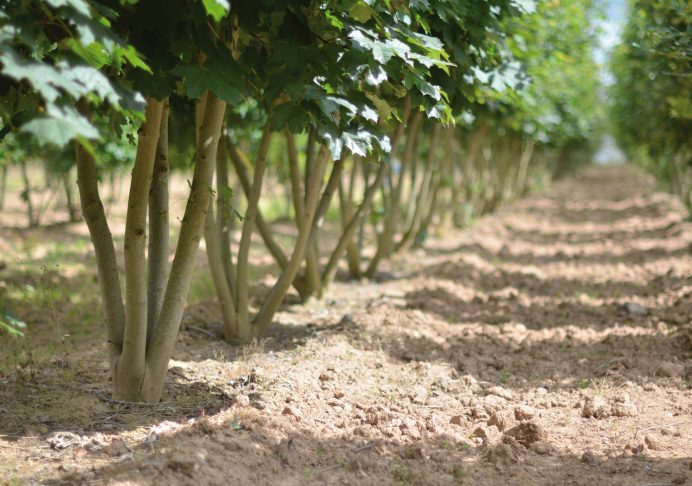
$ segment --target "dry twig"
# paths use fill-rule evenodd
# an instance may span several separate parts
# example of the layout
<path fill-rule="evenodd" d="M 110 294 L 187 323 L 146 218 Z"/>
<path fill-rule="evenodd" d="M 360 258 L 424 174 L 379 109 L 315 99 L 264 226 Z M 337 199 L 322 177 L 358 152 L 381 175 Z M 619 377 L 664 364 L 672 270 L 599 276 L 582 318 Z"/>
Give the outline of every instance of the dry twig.
<path fill-rule="evenodd" d="M 652 430 L 668 428 L 688 423 L 688 421 L 681 421 L 683 422 L 678 422 L 669 424 L 650 426 L 651 427 L 641 428 L 637 427 L 636 432 L 635 430 L 634 438 L 636 438 L 639 432 L 649 431 Z"/>

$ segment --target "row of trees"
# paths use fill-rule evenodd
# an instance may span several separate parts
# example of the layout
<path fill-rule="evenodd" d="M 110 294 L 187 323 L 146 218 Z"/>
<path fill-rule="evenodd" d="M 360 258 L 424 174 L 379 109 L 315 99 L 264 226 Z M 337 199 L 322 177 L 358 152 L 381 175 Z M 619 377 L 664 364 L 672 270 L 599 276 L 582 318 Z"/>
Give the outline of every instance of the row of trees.
<path fill-rule="evenodd" d="M 115 398 L 158 402 L 182 316 L 200 241 L 203 237 L 228 342 L 245 342 L 264 333 L 291 287 L 304 299 L 323 296 L 344 257 L 351 277 L 374 276 L 383 260 L 422 242 L 433 227 L 460 224 L 522 194 L 552 170 L 560 174 L 588 143 L 597 123 L 595 68 L 591 54 L 595 34 L 589 29 L 594 13 L 590 0 L 534 3 L 528 0 L 452 1 L 372 1 L 264 0 L 230 3 L 225 0 L 132 1 L 22 0 L 1 8 L 0 59 L 2 66 L 0 116 L 10 132 L 57 151 L 73 143 L 81 206 L 95 250 L 103 299 Z M 107 144 L 130 139 L 135 148 L 124 237 L 124 264 L 119 266 L 98 183 L 110 160 Z M 265 179 L 270 172 L 286 174 L 296 235 L 289 246 L 281 242 L 260 207 Z M 168 175 L 176 157 L 193 159 L 190 191 L 171 266 L 169 263 Z M 260 235 L 281 273 L 257 310 L 250 306 L 250 244 L 255 231 Z M 341 230 L 337 243 L 327 248 L 321 230 L 329 209 L 338 202 Z"/>
<path fill-rule="evenodd" d="M 692 209 L 692 86 L 692 6 L 689 2 L 673 0 L 642 1 L 632 0 L 629 5 L 629 12 L 621 43 L 614 51 L 611 62 L 611 69 L 615 78 L 611 91 L 613 106 L 611 111 L 614 130 L 621 146 L 625 148 L 630 159 L 641 164 L 653 172 L 679 196 L 688 208 Z"/>

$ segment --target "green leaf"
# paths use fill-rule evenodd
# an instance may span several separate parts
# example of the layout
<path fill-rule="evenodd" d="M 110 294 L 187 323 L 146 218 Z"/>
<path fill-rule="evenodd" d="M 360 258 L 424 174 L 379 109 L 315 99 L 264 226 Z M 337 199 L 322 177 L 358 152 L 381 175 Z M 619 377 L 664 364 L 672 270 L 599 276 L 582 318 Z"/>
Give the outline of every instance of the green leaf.
<path fill-rule="evenodd" d="M 229 56 L 226 62 L 210 61 L 204 66 L 193 64 L 175 67 L 173 73 L 183 76 L 186 95 L 191 99 L 199 99 L 206 90 L 211 91 L 220 99 L 230 104 L 240 103 L 243 99 L 243 82 L 237 64 Z"/>
<path fill-rule="evenodd" d="M 512 0 L 512 4 L 520 10 L 528 14 L 534 13 L 536 10 L 536 0 Z"/>
<path fill-rule="evenodd" d="M 75 138 L 80 137 L 92 139 L 98 138 L 99 132 L 87 119 L 82 116 L 72 107 L 60 107 L 54 106 L 50 106 L 46 116 L 36 118 L 21 126 L 20 131 L 33 135 L 40 146 L 49 145 L 54 145 L 60 147 L 64 146 Z"/>
<path fill-rule="evenodd" d="M 124 59 L 131 65 L 136 68 L 141 69 L 149 73 L 153 73 L 151 69 L 146 63 L 139 55 L 136 50 L 133 46 L 128 46 L 126 47 L 117 49 L 114 54 L 120 55 Z"/>
<path fill-rule="evenodd" d="M 373 103 L 379 114 L 380 118 L 384 121 L 388 121 L 391 117 L 395 109 L 384 100 L 376 95 L 372 93 L 365 93 L 366 97 Z"/>
<path fill-rule="evenodd" d="M 230 9 L 230 5 L 228 0 L 202 0 L 203 5 L 207 14 L 213 17 L 215 21 L 219 22 L 222 19 L 229 13 Z"/>
<path fill-rule="evenodd" d="M 382 67 L 378 65 L 378 66 L 368 69 L 365 79 L 366 83 L 373 86 L 379 86 L 380 84 L 388 79 L 386 71 Z"/>
<path fill-rule="evenodd" d="M 90 66 L 69 64 L 65 61 L 60 61 L 55 67 L 41 62 L 30 62 L 23 59 L 12 49 L 7 49 L 0 54 L 0 60 L 3 64 L 2 73 L 18 81 L 27 80 L 48 104 L 54 103 L 63 92 L 75 100 L 90 93 L 94 93 L 102 99 L 106 99 L 115 105 L 119 103 L 120 97 L 116 92 L 108 79 L 98 70 Z"/>
<path fill-rule="evenodd" d="M 83 94 L 90 93 L 95 93 L 101 100 L 106 100 L 115 105 L 119 105 L 120 101 L 120 96 L 115 90 L 106 76 L 96 69 L 88 66 L 76 66 L 72 67 L 64 63 L 60 63 L 58 66 L 62 71 L 67 79 L 69 79 L 83 86 Z"/>
<path fill-rule="evenodd" d="M 97 68 L 101 68 L 110 61 L 110 56 L 102 44 L 98 42 L 94 42 L 85 47 L 82 43 L 73 38 L 70 38 L 65 41 L 65 45 L 77 55 L 93 67 Z"/>
<path fill-rule="evenodd" d="M 25 337 L 24 331 L 27 327 L 26 323 L 22 321 L 8 311 L 3 311 L 0 315 L 0 330 L 4 330 L 9 334 L 14 337 Z"/>
<path fill-rule="evenodd" d="M 687 96 L 670 96 L 666 98 L 670 108 L 670 114 L 672 118 L 683 119 L 688 120 L 692 120 L 692 100 Z"/>
<path fill-rule="evenodd" d="M 55 9 L 60 8 L 66 6 L 68 6 L 72 8 L 76 11 L 87 17 L 91 17 L 91 15 L 88 4 L 83 0 L 45 0 L 45 2 Z"/>
<path fill-rule="evenodd" d="M 374 13 L 373 8 L 361 2 L 357 2 L 349 8 L 348 13 L 352 18 L 361 23 L 366 23 L 372 18 Z"/>
<path fill-rule="evenodd" d="M 297 104 L 290 102 L 277 105 L 272 111 L 269 120 L 269 127 L 275 131 L 280 131 L 287 128 L 290 132 L 297 133 L 303 131 L 308 121 L 308 112 L 302 104 Z"/>
<path fill-rule="evenodd" d="M 391 42 L 381 42 L 366 35 L 362 29 L 355 29 L 348 34 L 355 48 L 368 51 L 371 51 L 373 57 L 379 64 L 386 64 L 393 56 L 398 54 Z"/>
<path fill-rule="evenodd" d="M 58 97 L 60 93 L 56 86 L 62 87 L 75 96 L 80 92 L 79 86 L 70 81 L 66 82 L 61 74 L 54 67 L 38 62 L 29 62 L 24 60 L 12 49 L 6 48 L 4 52 L 0 53 L 0 61 L 3 65 L 2 70 L 2 74 L 18 81 L 26 80 L 37 90 L 44 100 L 50 103 L 54 102 Z"/>

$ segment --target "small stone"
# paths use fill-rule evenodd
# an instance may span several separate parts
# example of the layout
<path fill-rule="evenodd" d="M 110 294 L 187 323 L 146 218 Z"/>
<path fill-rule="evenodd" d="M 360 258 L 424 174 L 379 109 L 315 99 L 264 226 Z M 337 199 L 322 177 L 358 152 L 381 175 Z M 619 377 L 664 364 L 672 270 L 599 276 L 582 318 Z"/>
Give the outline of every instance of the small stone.
<path fill-rule="evenodd" d="M 282 412 L 282 415 L 289 415 L 297 417 L 299 417 L 302 415 L 298 408 L 289 406 L 285 406 Z"/>
<path fill-rule="evenodd" d="M 110 444 L 102 450 L 109 456 L 114 457 L 121 456 L 129 452 L 127 445 L 123 439 L 116 439 L 118 438 L 112 440 Z"/>
<path fill-rule="evenodd" d="M 489 416 L 497 412 L 502 410 L 506 405 L 506 400 L 496 395 L 490 395 L 483 398 L 483 405 L 484 409 Z"/>
<path fill-rule="evenodd" d="M 422 405 L 426 403 L 428 399 L 428 393 L 427 389 L 422 386 L 415 386 L 412 390 L 409 396 L 412 403 Z"/>
<path fill-rule="evenodd" d="M 156 438 L 152 441 L 158 440 L 158 437 L 163 436 L 169 435 L 181 428 L 181 425 L 175 422 L 166 420 L 162 422 L 151 427 L 149 433 L 149 437 Z"/>
<path fill-rule="evenodd" d="M 527 405 L 520 405 L 514 409 L 514 415 L 516 420 L 523 421 L 527 421 L 532 419 L 536 414 L 536 410 L 531 407 Z"/>
<path fill-rule="evenodd" d="M 371 407 L 366 410 L 365 415 L 365 422 L 371 425 L 376 425 L 386 423 L 392 419 L 392 414 L 386 409 L 382 407 L 377 408 Z"/>
<path fill-rule="evenodd" d="M 607 418 L 610 414 L 610 407 L 606 399 L 599 395 L 600 396 L 588 397 L 586 400 L 584 406 L 582 410 L 582 417 L 589 418 L 593 417 L 599 419 Z"/>
<path fill-rule="evenodd" d="M 487 425 L 492 426 L 492 425 L 496 426 L 499 431 L 504 431 L 507 425 L 507 421 L 505 417 L 500 413 L 494 413 L 487 422 Z"/>
<path fill-rule="evenodd" d="M 534 443 L 547 438 L 547 435 L 543 428 L 534 422 L 524 422 L 507 431 L 505 434 L 506 437 L 509 437 L 515 440 L 519 443 L 528 448 Z"/>
<path fill-rule="evenodd" d="M 629 394 L 624 393 L 622 398 L 617 401 L 612 405 L 611 410 L 611 415 L 618 417 L 629 417 L 636 416 L 638 412 L 636 405 L 630 401 Z"/>
<path fill-rule="evenodd" d="M 672 377 L 670 378 L 679 377 L 683 377 L 685 369 L 684 365 L 676 363 L 670 362 L 662 362 L 655 371 L 655 375 L 661 377 Z"/>
<path fill-rule="evenodd" d="M 651 434 L 649 434 L 644 437 L 644 441 L 649 450 L 660 450 L 663 448 L 661 442 L 659 442 L 661 441 Z"/>
<path fill-rule="evenodd" d="M 332 376 L 326 373 L 323 373 L 319 375 L 319 380 L 324 382 L 325 381 L 330 381 L 332 380 Z"/>
<path fill-rule="evenodd" d="M 625 446 L 625 452 L 635 455 L 643 453 L 646 449 L 646 443 L 644 439 L 640 437 L 633 439 L 629 440 Z"/>
<path fill-rule="evenodd" d="M 531 445 L 530 449 L 537 454 L 542 455 L 549 455 L 553 453 L 554 447 L 547 441 L 538 441 Z"/>
<path fill-rule="evenodd" d="M 81 446 L 83 442 L 84 442 L 80 436 L 74 433 L 66 431 L 60 431 L 52 433 L 47 439 L 47 441 L 53 450 L 61 450 L 76 446 Z"/>
<path fill-rule="evenodd" d="M 420 431 L 418 426 L 415 420 L 408 418 L 404 418 L 399 426 L 402 433 L 415 439 L 420 438 Z"/>
<path fill-rule="evenodd" d="M 470 375 L 465 375 L 460 377 L 460 380 L 464 385 L 469 386 L 474 385 L 478 383 L 477 379 L 474 376 Z"/>
<path fill-rule="evenodd" d="M 472 407 L 471 406 L 470 415 L 471 417 L 477 419 L 486 419 L 490 416 L 489 415 L 483 407 L 477 405 Z"/>
<path fill-rule="evenodd" d="M 519 462 L 522 456 L 521 446 L 515 443 L 501 443 L 494 447 L 489 449 L 486 455 L 487 462 L 494 463 L 496 467 L 507 467 Z"/>
<path fill-rule="evenodd" d="M 592 464 L 596 463 L 596 458 L 592 451 L 587 451 L 583 453 L 581 457 L 581 461 L 587 464 Z"/>
<path fill-rule="evenodd" d="M 450 420 L 450 424 L 462 426 L 463 425 L 465 425 L 466 421 L 466 419 L 460 415 L 454 415 L 456 416 L 452 416 Z"/>
<path fill-rule="evenodd" d="M 648 312 L 647 308 L 638 303 L 632 302 L 627 302 L 621 305 L 620 310 L 627 314 L 631 316 L 645 316 Z"/>
<path fill-rule="evenodd" d="M 334 398 L 339 399 L 343 398 L 346 395 L 343 392 L 339 391 L 335 391 L 333 394 Z"/>
<path fill-rule="evenodd" d="M 235 404 L 239 407 L 246 407 L 250 405 L 250 400 L 248 396 L 243 394 L 237 394 L 235 398 Z"/>
<path fill-rule="evenodd" d="M 480 426 L 479 426 L 472 432 L 471 436 L 480 438 L 481 439 L 485 442 L 488 438 L 488 434 L 486 429 L 484 427 Z"/>
<path fill-rule="evenodd" d="M 514 398 L 514 394 L 509 390 L 503 387 L 499 386 L 494 386 L 487 389 L 486 393 L 490 395 L 494 395 L 503 398 L 507 400 L 511 400 Z"/>

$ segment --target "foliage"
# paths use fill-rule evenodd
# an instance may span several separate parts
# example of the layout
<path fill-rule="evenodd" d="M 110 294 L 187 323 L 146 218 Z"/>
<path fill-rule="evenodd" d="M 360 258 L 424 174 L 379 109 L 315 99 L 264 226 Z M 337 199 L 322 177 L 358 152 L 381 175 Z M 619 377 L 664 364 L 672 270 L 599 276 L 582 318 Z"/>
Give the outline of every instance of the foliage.
<path fill-rule="evenodd" d="M 597 13 L 592 0 L 563 0 L 538 3 L 537 14 L 510 19 L 507 26 L 506 46 L 513 58 L 523 69 L 523 78 L 508 89 L 485 93 L 488 111 L 492 114 L 494 121 L 512 131 L 554 148 L 562 148 L 588 143 L 600 125 L 602 117 L 598 95 L 599 91 L 598 69 L 592 51 L 596 41 L 596 33 L 592 27 Z"/>
<path fill-rule="evenodd" d="M 19 319 L 12 313 L 6 310 L 0 310 L 0 331 L 3 331 L 13 337 L 25 337 L 26 323 Z"/>
<path fill-rule="evenodd" d="M 109 27 L 113 12 L 106 9 L 98 9 L 83 0 L 23 0 L 14 2 L 5 2 L 0 8 L 0 103 L 0 118 L 5 126 L 2 133 L 7 133 L 7 127 L 33 135 L 40 145 L 49 144 L 63 146 L 75 138 L 86 139 L 98 138 L 99 133 L 95 126 L 75 109 L 75 103 L 84 96 L 97 105 L 104 105 L 117 112 L 131 107 L 138 108 L 141 104 L 141 96 L 111 80 L 119 77 L 127 66 L 148 70 L 147 66 L 135 50 L 115 36 Z"/>
<path fill-rule="evenodd" d="M 687 2 L 675 0 L 659 0 L 655 2 L 632 0 L 630 4 L 628 20 L 624 30 L 622 43 L 616 48 L 611 61 L 615 82 L 610 91 L 612 99 L 611 117 L 617 138 L 632 159 L 650 167 L 663 179 L 675 184 L 684 183 L 692 171 L 692 145 L 690 137 L 692 130 L 692 104 L 690 96 L 692 92 L 692 6 Z M 689 195 L 680 194 L 686 199 Z"/>

